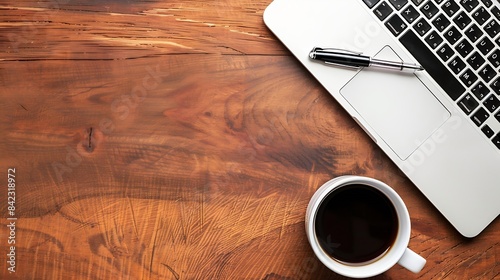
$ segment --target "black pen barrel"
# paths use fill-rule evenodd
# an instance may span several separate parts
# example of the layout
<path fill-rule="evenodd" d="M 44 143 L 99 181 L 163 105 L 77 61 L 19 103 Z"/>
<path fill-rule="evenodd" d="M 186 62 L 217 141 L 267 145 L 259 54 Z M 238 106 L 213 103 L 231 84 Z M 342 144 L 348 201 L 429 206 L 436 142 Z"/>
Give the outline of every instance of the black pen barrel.
<path fill-rule="evenodd" d="M 348 66 L 355 67 L 368 67 L 370 64 L 370 57 L 356 54 L 349 54 L 330 52 L 319 51 L 315 51 L 311 56 L 311 58 L 333 64 Z"/>

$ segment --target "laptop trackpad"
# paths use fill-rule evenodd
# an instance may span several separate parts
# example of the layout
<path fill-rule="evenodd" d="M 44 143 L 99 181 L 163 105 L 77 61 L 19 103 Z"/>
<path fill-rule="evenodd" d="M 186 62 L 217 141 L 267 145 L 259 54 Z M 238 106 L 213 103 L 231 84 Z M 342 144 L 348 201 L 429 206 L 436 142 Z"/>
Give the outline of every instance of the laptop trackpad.
<path fill-rule="evenodd" d="M 341 94 L 387 145 L 403 160 L 407 159 L 418 147 L 450 117 L 449 111 L 441 104 L 424 84 L 414 74 L 395 71 L 366 68 L 359 72 L 340 90 Z M 390 47 L 386 46 L 377 54 L 376 58 L 391 60 L 402 61 Z"/>

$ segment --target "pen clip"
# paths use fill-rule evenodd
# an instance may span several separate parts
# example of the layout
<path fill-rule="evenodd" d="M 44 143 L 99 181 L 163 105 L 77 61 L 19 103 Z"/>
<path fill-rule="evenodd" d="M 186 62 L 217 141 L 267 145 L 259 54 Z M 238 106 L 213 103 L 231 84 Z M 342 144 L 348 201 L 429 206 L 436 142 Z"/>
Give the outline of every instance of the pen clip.
<path fill-rule="evenodd" d="M 344 49 L 336 48 L 328 48 L 314 47 L 312 50 L 312 52 L 321 51 L 323 51 L 327 53 L 331 52 L 332 53 L 344 54 L 357 55 L 362 55 L 362 52 L 358 52 Z"/>

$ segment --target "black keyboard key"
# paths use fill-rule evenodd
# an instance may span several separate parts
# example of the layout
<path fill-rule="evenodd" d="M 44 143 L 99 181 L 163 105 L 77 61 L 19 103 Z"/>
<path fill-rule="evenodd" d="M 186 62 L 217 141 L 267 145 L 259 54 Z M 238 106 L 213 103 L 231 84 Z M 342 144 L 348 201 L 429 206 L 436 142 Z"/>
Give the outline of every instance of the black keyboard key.
<path fill-rule="evenodd" d="M 474 47 L 465 39 L 464 39 L 458 44 L 457 44 L 455 48 L 462 57 L 464 58 L 474 50 Z"/>
<path fill-rule="evenodd" d="M 485 63 L 485 59 L 477 52 L 474 52 L 467 60 L 468 64 L 475 70 L 476 70 L 482 65 Z"/>
<path fill-rule="evenodd" d="M 415 31 L 421 36 L 423 36 L 431 29 L 431 25 L 423 18 L 421 18 L 414 26 Z"/>
<path fill-rule="evenodd" d="M 500 95 L 500 78 L 497 78 L 495 81 L 490 84 L 490 85 L 494 92 L 498 95 Z"/>
<path fill-rule="evenodd" d="M 494 115 L 494 116 L 497 121 L 500 122 L 500 111 L 498 112 Z"/>
<path fill-rule="evenodd" d="M 429 19 L 430 19 L 439 12 L 439 10 L 433 2 L 429 1 L 423 5 L 420 9 L 423 14 Z"/>
<path fill-rule="evenodd" d="M 472 13 L 472 17 L 480 24 L 478 25 L 483 25 L 491 16 L 488 12 L 484 7 L 480 7 Z"/>
<path fill-rule="evenodd" d="M 452 45 L 454 45 L 462 36 L 461 34 L 455 26 L 452 26 L 443 34 L 446 40 Z"/>
<path fill-rule="evenodd" d="M 479 105 L 479 104 L 474 98 L 471 94 L 466 94 L 458 103 L 459 107 L 468 115 L 472 113 Z"/>
<path fill-rule="evenodd" d="M 478 72 L 479 74 L 486 83 L 489 83 L 497 74 L 495 70 L 488 64 L 484 67 Z"/>
<path fill-rule="evenodd" d="M 479 1 L 477 0 L 461 0 L 460 2 L 465 9 L 469 12 L 471 12 L 478 4 L 479 6 Z"/>
<path fill-rule="evenodd" d="M 468 28 L 465 32 L 465 34 L 472 42 L 476 42 L 483 34 L 483 33 L 480 29 L 476 24 L 473 24 L 472 26 Z"/>
<path fill-rule="evenodd" d="M 465 29 L 471 22 L 472 21 L 470 17 L 463 11 L 461 11 L 453 20 L 457 26 L 461 29 Z"/>
<path fill-rule="evenodd" d="M 500 107 L 500 101 L 495 95 L 491 94 L 484 102 L 483 100 L 483 104 L 489 112 L 493 113 L 495 111 Z"/>
<path fill-rule="evenodd" d="M 500 65 L 500 49 L 496 49 L 488 58 L 488 59 L 493 66 L 495 67 L 499 67 Z"/>
<path fill-rule="evenodd" d="M 483 82 L 480 81 L 479 83 L 472 88 L 472 92 L 477 99 L 481 100 L 485 98 L 486 96 L 490 91 Z"/>
<path fill-rule="evenodd" d="M 424 2 L 426 0 L 412 0 L 413 3 L 417 6 L 418 6 Z"/>
<path fill-rule="evenodd" d="M 451 23 L 446 16 L 447 15 L 441 14 L 440 13 L 437 17 L 436 16 L 432 22 L 432 24 L 441 32 L 443 32 L 450 24 Z"/>
<path fill-rule="evenodd" d="M 450 22 L 444 14 L 439 14 L 432 22 L 435 27 L 441 32 L 445 30 L 450 24 Z"/>
<path fill-rule="evenodd" d="M 432 31 L 425 39 L 425 40 L 429 45 L 432 49 L 434 49 L 438 47 L 443 41 L 442 37 L 435 31 Z"/>
<path fill-rule="evenodd" d="M 484 125 L 482 129 L 481 129 L 483 133 L 484 133 L 487 138 L 491 138 L 494 134 L 494 132 L 488 125 Z"/>
<path fill-rule="evenodd" d="M 401 14 L 405 19 L 407 22 L 411 24 L 412 23 L 419 18 L 420 14 L 412 5 L 410 5 L 404 9 Z"/>
<path fill-rule="evenodd" d="M 394 14 L 385 24 L 386 27 L 390 30 L 393 35 L 397 37 L 398 36 L 407 28 L 407 24 L 396 14 Z"/>
<path fill-rule="evenodd" d="M 443 4 L 442 8 L 445 13 L 450 17 L 453 17 L 460 9 L 459 5 L 454 1 L 456 0 L 449 0 Z"/>
<path fill-rule="evenodd" d="M 500 10 L 499 8 L 495 6 L 495 7 L 492 8 L 491 11 L 494 16 L 499 20 L 500 20 Z"/>
<path fill-rule="evenodd" d="M 484 27 L 484 29 L 488 35 L 492 38 L 494 38 L 499 32 L 500 34 L 500 26 L 498 22 L 494 19 L 491 20 L 491 21 L 487 23 Z"/>
<path fill-rule="evenodd" d="M 381 20 L 383 20 L 387 18 L 393 11 L 393 9 L 384 1 L 373 10 L 373 11 L 377 17 Z"/>
<path fill-rule="evenodd" d="M 484 108 L 480 107 L 471 117 L 471 119 L 478 127 L 480 126 L 488 119 L 489 115 L 487 112 Z"/>
<path fill-rule="evenodd" d="M 456 100 L 465 92 L 465 88 L 460 83 L 454 76 L 424 44 L 416 34 L 410 29 L 402 36 L 401 36 L 399 40 L 433 78 L 450 97 L 452 100 Z"/>
<path fill-rule="evenodd" d="M 444 62 L 447 62 L 455 53 L 451 47 L 447 44 L 445 43 L 437 50 L 437 54 L 439 55 Z"/>
<path fill-rule="evenodd" d="M 493 3 L 492 0 L 481 0 L 485 6 L 489 8 L 490 7 L 491 7 Z"/>
<path fill-rule="evenodd" d="M 499 149 L 500 149 L 500 133 L 498 133 L 492 140 L 493 144 Z"/>
<path fill-rule="evenodd" d="M 408 3 L 408 0 L 389 0 L 389 1 L 395 9 L 399 11 L 400 10 Z"/>
<path fill-rule="evenodd" d="M 363 1 L 369 8 L 373 8 L 380 0 L 363 0 Z"/>
<path fill-rule="evenodd" d="M 478 78 L 471 69 L 467 69 L 461 76 L 460 74 L 460 80 L 468 87 L 472 86 L 478 79 Z"/>
<path fill-rule="evenodd" d="M 452 71 L 456 74 L 460 73 L 461 72 L 466 68 L 466 64 L 457 56 L 455 56 L 448 64 L 448 65 Z"/>
<path fill-rule="evenodd" d="M 483 37 L 476 45 L 483 55 L 487 55 L 491 50 L 495 48 L 495 46 L 491 40 L 486 37 Z"/>

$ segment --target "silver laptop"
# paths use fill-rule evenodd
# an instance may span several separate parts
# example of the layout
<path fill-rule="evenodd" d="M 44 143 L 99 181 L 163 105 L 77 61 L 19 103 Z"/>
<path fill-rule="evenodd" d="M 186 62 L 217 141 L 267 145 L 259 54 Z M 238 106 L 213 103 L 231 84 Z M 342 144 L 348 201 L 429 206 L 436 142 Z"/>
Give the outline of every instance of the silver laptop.
<path fill-rule="evenodd" d="M 500 214 L 500 4 L 497 0 L 276 0 L 269 5 L 264 14 L 264 22 L 294 55 L 345 109 L 366 132 L 463 236 L 472 237 L 477 235 Z M 351 50 L 382 59 L 421 64 L 426 70 L 412 73 L 382 71 L 368 67 L 355 70 L 329 66 L 310 59 L 309 54 L 314 47 L 327 47 Z"/>

